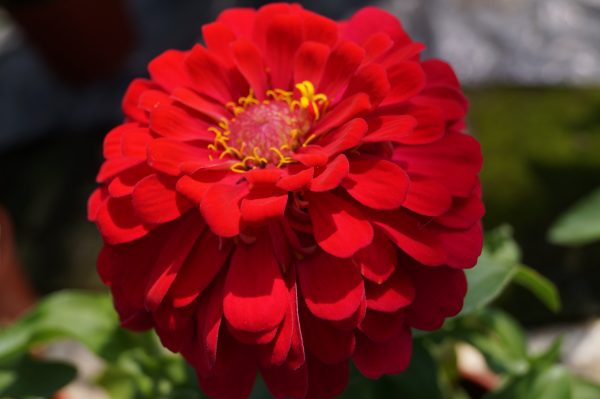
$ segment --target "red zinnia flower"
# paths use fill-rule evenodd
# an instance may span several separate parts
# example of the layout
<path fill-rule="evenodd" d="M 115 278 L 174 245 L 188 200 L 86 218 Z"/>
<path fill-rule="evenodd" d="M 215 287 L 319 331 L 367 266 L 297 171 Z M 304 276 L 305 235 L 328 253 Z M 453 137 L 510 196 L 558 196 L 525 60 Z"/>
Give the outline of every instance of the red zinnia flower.
<path fill-rule="evenodd" d="M 349 359 L 369 379 L 405 370 L 411 355 L 411 327 L 431 331 L 460 310 L 467 285 L 462 269 L 474 265 L 482 247 L 481 218 L 483 214 L 478 175 L 482 160 L 478 143 L 463 132 L 467 103 L 452 69 L 441 60 L 419 61 L 423 45 L 411 41 L 394 16 L 370 7 L 339 24 L 294 5 L 272 4 L 258 10 L 236 9 L 223 12 L 215 22 L 202 27 L 206 46 L 197 45 L 189 51 L 167 51 L 149 64 L 150 78 L 133 81 L 122 104 L 128 121 L 108 133 L 104 145 L 105 160 L 97 179 L 101 185 L 89 199 L 89 218 L 96 222 L 105 241 L 98 265 L 102 280 L 111 287 L 116 307 L 124 327 L 136 330 L 155 328 L 165 346 L 182 354 L 196 368 L 201 386 L 208 395 L 218 398 L 244 398 L 250 393 L 258 369 L 274 397 L 333 397 L 341 392 L 347 384 Z"/>

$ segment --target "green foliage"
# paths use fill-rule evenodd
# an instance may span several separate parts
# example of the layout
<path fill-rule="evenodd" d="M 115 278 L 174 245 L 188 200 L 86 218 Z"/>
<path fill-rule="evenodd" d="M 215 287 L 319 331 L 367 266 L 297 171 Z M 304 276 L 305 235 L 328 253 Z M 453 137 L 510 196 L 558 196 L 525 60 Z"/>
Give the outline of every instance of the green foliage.
<path fill-rule="evenodd" d="M 591 243 L 600 240 L 600 187 L 589 195 L 579 201 L 558 219 L 548 232 L 548 238 L 552 243 L 570 246 L 579 246 Z"/>
<path fill-rule="evenodd" d="M 15 398 L 34 397 L 47 398 L 51 396 L 59 389 L 63 387 L 75 377 L 76 371 L 73 366 L 59 362 L 40 361 L 25 355 L 15 360 L 9 365 L 0 366 L 0 398 Z"/>
<path fill-rule="evenodd" d="M 560 299 L 556 287 L 547 279 L 532 269 L 521 264 L 521 253 L 519 247 L 512 237 L 512 229 L 508 226 L 501 226 L 486 235 L 486 241 L 482 254 L 479 259 L 477 267 L 470 269 L 466 271 L 469 286 L 469 290 L 465 298 L 464 305 L 460 315 L 465 315 L 487 306 L 500 295 L 508 284 L 513 281 L 525 287 L 552 311 L 560 311 Z"/>

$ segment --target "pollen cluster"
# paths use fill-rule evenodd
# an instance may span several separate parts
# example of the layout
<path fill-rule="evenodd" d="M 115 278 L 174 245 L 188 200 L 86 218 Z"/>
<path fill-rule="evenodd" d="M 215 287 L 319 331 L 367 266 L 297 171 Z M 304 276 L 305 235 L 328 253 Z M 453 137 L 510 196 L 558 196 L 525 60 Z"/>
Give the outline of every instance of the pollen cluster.
<path fill-rule="evenodd" d="M 218 126 L 209 129 L 215 136 L 215 140 L 209 147 L 220 159 L 230 157 L 239 161 L 231 166 L 231 170 L 241 173 L 251 169 L 264 167 L 270 164 L 281 167 L 294 161 L 291 155 L 298 148 L 306 145 L 315 138 L 308 133 L 315 122 L 323 116 L 328 104 L 328 99 L 323 93 L 316 93 L 313 84 L 307 80 L 296 85 L 297 92 L 276 89 L 267 91 L 263 100 L 258 100 L 251 88 L 249 95 L 237 99 L 237 103 L 225 104 L 235 115 L 230 119 L 222 119 Z"/>

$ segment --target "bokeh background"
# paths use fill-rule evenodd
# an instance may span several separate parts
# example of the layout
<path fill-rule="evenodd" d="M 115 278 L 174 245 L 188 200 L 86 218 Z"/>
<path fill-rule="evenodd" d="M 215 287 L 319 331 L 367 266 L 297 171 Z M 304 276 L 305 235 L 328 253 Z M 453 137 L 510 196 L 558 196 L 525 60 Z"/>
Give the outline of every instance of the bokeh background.
<path fill-rule="evenodd" d="M 529 329 L 535 330 L 566 325 L 588 325 L 600 315 L 600 244 L 565 246 L 550 243 L 547 231 L 564 211 L 600 186 L 600 2 L 596 0 L 396 0 L 377 1 L 301 0 L 303 6 L 336 19 L 347 17 L 358 8 L 372 3 L 398 14 L 410 35 L 428 45 L 425 57 L 444 58 L 453 64 L 470 100 L 469 129 L 482 143 L 485 163 L 481 177 L 487 212 L 484 222 L 487 231 L 504 224 L 511 225 L 523 255 L 522 260 L 557 284 L 563 303 L 561 313 L 553 314 L 520 287 L 510 287 L 499 303 Z M 130 79 L 145 75 L 148 61 L 167 48 L 187 49 L 200 40 L 200 25 L 214 19 L 222 9 L 234 6 L 260 6 L 268 1 L 201 0 L 6 0 L 0 3 L 0 204 L 4 214 L 2 240 L 10 239 L 7 224 L 12 221 L 18 262 L 5 260 L 0 266 L 0 271 L 19 264 L 30 287 L 12 284 L 0 274 L 0 291 L 22 290 L 8 297 L 0 295 L 1 309 L 21 306 L 14 295 L 24 295 L 23 306 L 48 293 L 65 288 L 101 289 L 95 270 L 95 259 L 102 242 L 94 226 L 86 221 L 86 201 L 94 186 L 94 176 L 101 162 L 101 141 L 108 130 L 121 121 L 120 100 Z"/>

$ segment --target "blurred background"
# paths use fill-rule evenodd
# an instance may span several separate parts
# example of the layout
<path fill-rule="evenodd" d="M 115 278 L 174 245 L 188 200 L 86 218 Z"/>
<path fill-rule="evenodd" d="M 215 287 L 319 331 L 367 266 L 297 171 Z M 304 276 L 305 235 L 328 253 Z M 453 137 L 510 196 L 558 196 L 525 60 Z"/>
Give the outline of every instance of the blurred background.
<path fill-rule="evenodd" d="M 412 37 L 427 44 L 426 58 L 439 57 L 453 64 L 470 100 L 469 131 L 481 141 L 485 162 L 482 177 L 487 214 L 484 220 L 486 230 L 509 224 L 522 251 L 521 261 L 549 278 L 559 289 L 563 307 L 558 314 L 552 313 L 520 286 L 510 286 L 498 304 L 534 333 L 564 328 L 596 336 L 591 346 L 597 353 L 594 377 L 600 381 L 600 324 L 593 323 L 600 314 L 600 243 L 593 240 L 561 240 L 561 233 L 548 233 L 563 213 L 600 187 L 600 0 L 352 0 L 300 1 L 305 7 L 335 19 L 345 19 L 358 8 L 371 3 L 397 14 Z M 121 122 L 120 99 L 132 78 L 146 75 L 146 63 L 167 48 L 187 49 L 200 40 L 200 26 L 216 17 L 222 9 L 234 6 L 259 6 L 269 1 L 127 0 L 65 0 L 0 0 L 0 319 L 10 320 L 41 297 L 64 288 L 101 289 L 94 262 L 102 242 L 94 226 L 86 221 L 86 200 L 95 185 L 94 177 L 101 163 L 101 142 L 108 129 Z M 589 210 L 588 228 L 598 230 L 599 200 Z"/>

